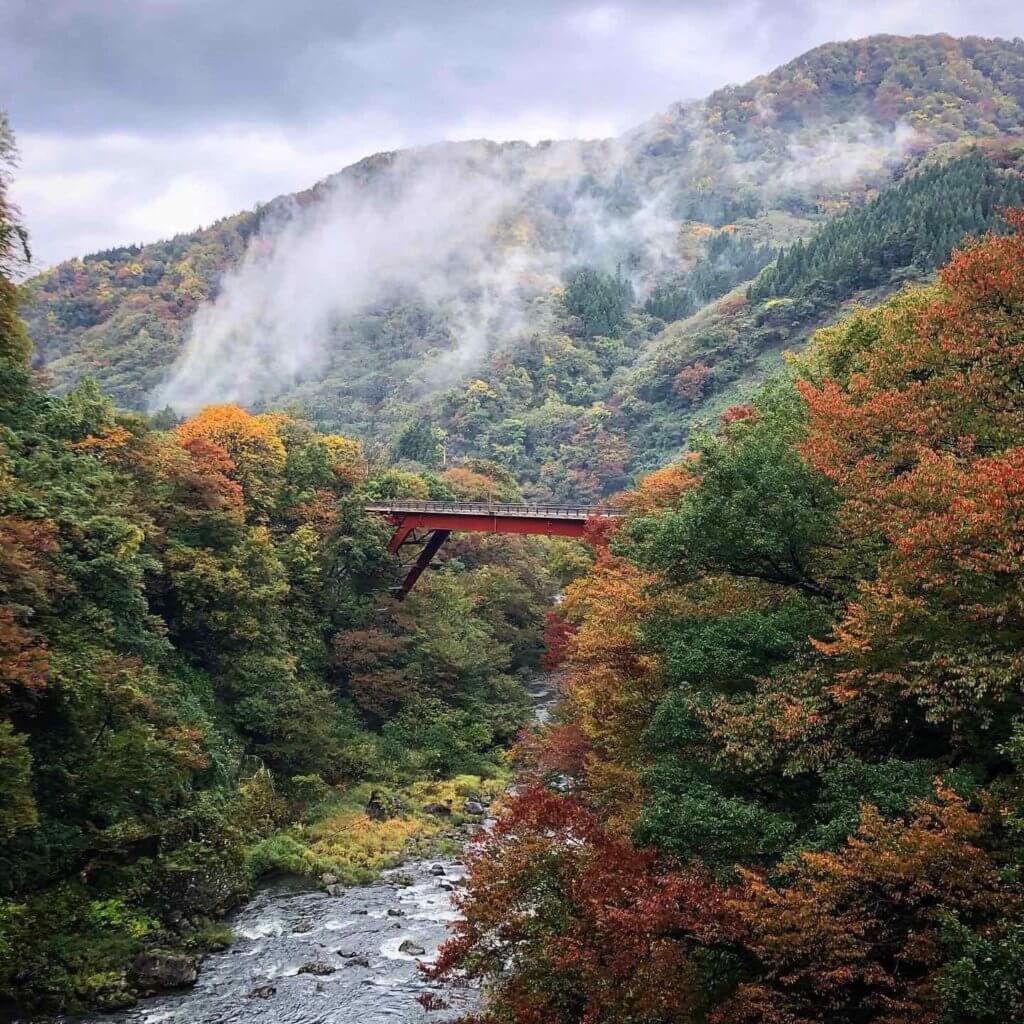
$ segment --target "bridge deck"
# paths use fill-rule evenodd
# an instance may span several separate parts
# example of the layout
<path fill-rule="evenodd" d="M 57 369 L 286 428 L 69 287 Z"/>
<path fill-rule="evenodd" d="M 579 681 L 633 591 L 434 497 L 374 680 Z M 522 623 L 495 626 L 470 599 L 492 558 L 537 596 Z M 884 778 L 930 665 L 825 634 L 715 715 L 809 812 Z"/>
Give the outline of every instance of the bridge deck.
<path fill-rule="evenodd" d="M 519 518 L 560 519 L 583 522 L 594 516 L 618 518 L 623 515 L 622 510 L 598 505 L 569 505 L 513 503 L 416 501 L 393 501 L 374 503 L 366 506 L 366 511 L 387 515 L 397 515 L 414 513 L 437 514 L 464 516 L 488 516 L 498 518 Z"/>
<path fill-rule="evenodd" d="M 414 562 L 405 564 L 408 574 L 396 591 L 399 601 L 406 596 L 452 531 L 518 534 L 542 534 L 550 536 L 584 537 L 586 522 L 592 518 L 620 518 L 625 514 L 622 510 L 603 506 L 476 502 L 383 501 L 366 505 L 366 511 L 382 516 L 396 528 L 388 546 L 389 553 L 398 555 L 408 545 L 419 545 L 421 549 Z"/>

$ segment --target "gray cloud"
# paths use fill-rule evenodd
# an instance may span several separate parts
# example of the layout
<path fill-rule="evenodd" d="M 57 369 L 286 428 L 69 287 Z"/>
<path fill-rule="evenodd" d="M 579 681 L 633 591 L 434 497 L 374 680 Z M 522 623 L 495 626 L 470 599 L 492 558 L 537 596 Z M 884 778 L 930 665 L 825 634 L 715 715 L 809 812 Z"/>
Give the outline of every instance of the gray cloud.
<path fill-rule="evenodd" d="M 620 132 L 679 99 L 700 96 L 723 84 L 753 77 L 821 42 L 885 31 L 1020 35 L 1024 19 L 1006 0 L 868 0 L 856 6 L 824 0 L 633 0 L 619 3 L 468 0 L 245 0 L 4 0 L 0 5 L 0 102 L 8 108 L 22 147 L 22 171 L 15 189 L 43 263 L 106 245 L 162 237 L 302 186 L 373 150 L 454 138 L 596 136 Z"/>

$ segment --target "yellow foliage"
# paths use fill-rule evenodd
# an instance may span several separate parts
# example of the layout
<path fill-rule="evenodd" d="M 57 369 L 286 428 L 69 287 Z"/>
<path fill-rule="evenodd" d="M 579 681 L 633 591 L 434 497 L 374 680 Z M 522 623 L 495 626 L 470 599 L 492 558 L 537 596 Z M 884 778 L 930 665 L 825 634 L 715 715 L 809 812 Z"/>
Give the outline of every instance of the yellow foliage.
<path fill-rule="evenodd" d="M 415 782 L 402 789 L 397 795 L 401 810 L 398 816 L 379 821 L 370 818 L 363 809 L 373 787 L 366 783 L 347 794 L 345 804 L 309 828 L 303 838 L 305 847 L 303 856 L 312 874 L 327 862 L 346 878 L 366 879 L 413 856 L 430 856 L 453 822 L 460 820 L 462 804 L 471 796 L 483 795 L 488 802 L 494 799 L 505 789 L 506 779 L 484 779 L 474 776 L 459 776 L 448 780 Z M 446 804 L 452 808 L 452 818 L 448 819 L 424 813 L 423 806 L 432 803 Z"/>
<path fill-rule="evenodd" d="M 236 404 L 210 405 L 175 429 L 182 445 L 199 437 L 212 442 L 225 449 L 235 466 L 235 475 L 250 501 L 258 508 L 263 508 L 274 488 L 277 478 L 285 466 L 286 450 L 278 431 L 285 418 L 275 415 L 252 416 Z"/>
<path fill-rule="evenodd" d="M 336 434 L 322 436 L 320 440 L 329 453 L 334 473 L 340 478 L 351 484 L 355 484 L 365 478 L 368 468 L 364 456 L 361 442 Z"/>

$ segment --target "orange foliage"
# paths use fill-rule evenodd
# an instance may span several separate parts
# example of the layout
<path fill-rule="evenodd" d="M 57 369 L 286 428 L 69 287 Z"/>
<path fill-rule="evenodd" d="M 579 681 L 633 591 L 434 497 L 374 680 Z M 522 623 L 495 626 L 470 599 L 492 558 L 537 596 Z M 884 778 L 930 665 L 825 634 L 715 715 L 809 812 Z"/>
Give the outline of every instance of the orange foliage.
<path fill-rule="evenodd" d="M 940 288 L 899 297 L 877 314 L 863 314 L 820 335 L 818 361 L 832 376 L 819 383 L 799 382 L 811 425 L 803 451 L 810 464 L 836 482 L 843 499 L 841 523 L 854 541 L 881 553 L 875 578 L 863 584 L 822 652 L 840 659 L 834 695 L 845 701 L 864 695 L 914 696 L 933 717 L 986 716 L 1015 690 L 1023 666 L 1014 637 L 1024 636 L 1024 605 L 1016 581 L 1024 568 L 1024 407 L 1020 399 L 1020 368 L 1024 363 L 1024 232 L 1024 212 L 1007 215 L 1017 234 L 990 237 L 957 254 L 940 274 Z"/>
<path fill-rule="evenodd" d="M 684 461 L 666 466 L 647 475 L 640 480 L 635 489 L 616 497 L 615 503 L 633 514 L 645 514 L 674 507 L 682 495 L 697 483 L 696 468 L 697 455 L 691 454 Z"/>
<path fill-rule="evenodd" d="M 641 736 L 663 691 L 658 659 L 642 650 L 637 634 L 640 624 L 654 612 L 656 603 L 647 590 L 653 578 L 601 546 L 591 572 L 567 586 L 561 611 L 575 628 L 565 661 L 565 704 L 595 753 L 588 763 L 587 779 L 609 807 L 609 813 L 618 815 L 626 828 L 638 812 L 641 794 L 636 768 L 619 766 L 639 766 L 638 750 Z"/>
<path fill-rule="evenodd" d="M 918 803 L 912 821 L 886 821 L 872 806 L 863 806 L 858 833 L 839 852 L 803 853 L 786 869 L 784 885 L 774 886 L 758 873 L 742 871 L 743 888 L 732 904 L 750 931 L 747 945 L 760 963 L 761 980 L 742 984 L 734 998 L 712 1018 L 720 1024 L 826 1024 L 833 1021 L 871 1020 L 877 1024 L 935 1024 L 942 1013 L 934 977 L 942 962 L 942 914 L 955 911 L 978 925 L 1009 909 L 1009 897 L 997 867 L 978 844 L 989 823 L 953 793 L 940 789 L 938 801 Z"/>
<path fill-rule="evenodd" d="M 282 417 L 269 415 L 254 416 L 237 406 L 228 404 L 207 407 L 194 417 L 179 424 L 175 431 L 183 446 L 199 438 L 215 443 L 225 450 L 235 466 L 235 474 L 247 497 L 259 508 L 264 508 L 270 500 L 276 478 L 284 468 L 286 456 L 284 445 L 278 433 Z"/>
<path fill-rule="evenodd" d="M 494 499 L 497 489 L 495 481 L 489 477 L 465 467 L 452 467 L 441 474 L 441 479 L 450 486 L 460 500 L 473 501 L 486 501 Z"/>

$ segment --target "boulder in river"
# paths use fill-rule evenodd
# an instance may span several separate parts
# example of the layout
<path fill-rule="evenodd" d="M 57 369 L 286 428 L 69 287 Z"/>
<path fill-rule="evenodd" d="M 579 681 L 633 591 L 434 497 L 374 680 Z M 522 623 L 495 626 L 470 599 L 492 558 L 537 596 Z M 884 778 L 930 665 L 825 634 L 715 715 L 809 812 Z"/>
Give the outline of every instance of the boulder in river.
<path fill-rule="evenodd" d="M 298 970 L 297 974 L 328 975 L 333 974 L 337 968 L 323 961 L 309 961 L 301 966 Z"/>
<path fill-rule="evenodd" d="M 326 872 L 320 876 L 320 883 L 326 887 L 329 887 L 337 884 L 339 881 L 338 877 L 332 873 Z"/>
<path fill-rule="evenodd" d="M 314 924 L 312 920 L 308 918 L 302 918 L 295 922 L 292 928 L 292 932 L 295 934 L 304 934 L 313 930 Z"/>
<path fill-rule="evenodd" d="M 405 912 L 398 908 L 388 908 L 387 912 L 387 916 L 392 917 L 405 917 Z"/>
<path fill-rule="evenodd" d="M 154 949 L 144 951 L 137 956 L 133 962 L 130 973 L 132 982 L 144 993 L 149 993 L 191 986 L 198 978 L 199 963 L 196 957 L 185 954 Z"/>
<path fill-rule="evenodd" d="M 275 985 L 270 984 L 263 984 L 256 987 L 249 992 L 248 998 L 257 998 L 265 1000 L 270 998 L 275 995 L 277 990 Z"/>
<path fill-rule="evenodd" d="M 405 954 L 413 956 L 420 956 L 425 954 L 425 949 L 411 940 L 405 939 L 399 946 L 399 951 Z"/>
<path fill-rule="evenodd" d="M 348 959 L 348 960 L 344 967 L 355 967 L 370 968 L 370 961 L 365 955 L 355 955 Z"/>
<path fill-rule="evenodd" d="M 483 804 L 475 800 L 467 800 L 463 806 L 463 811 L 465 814 L 477 816 L 482 815 L 486 813 L 486 809 Z"/>

